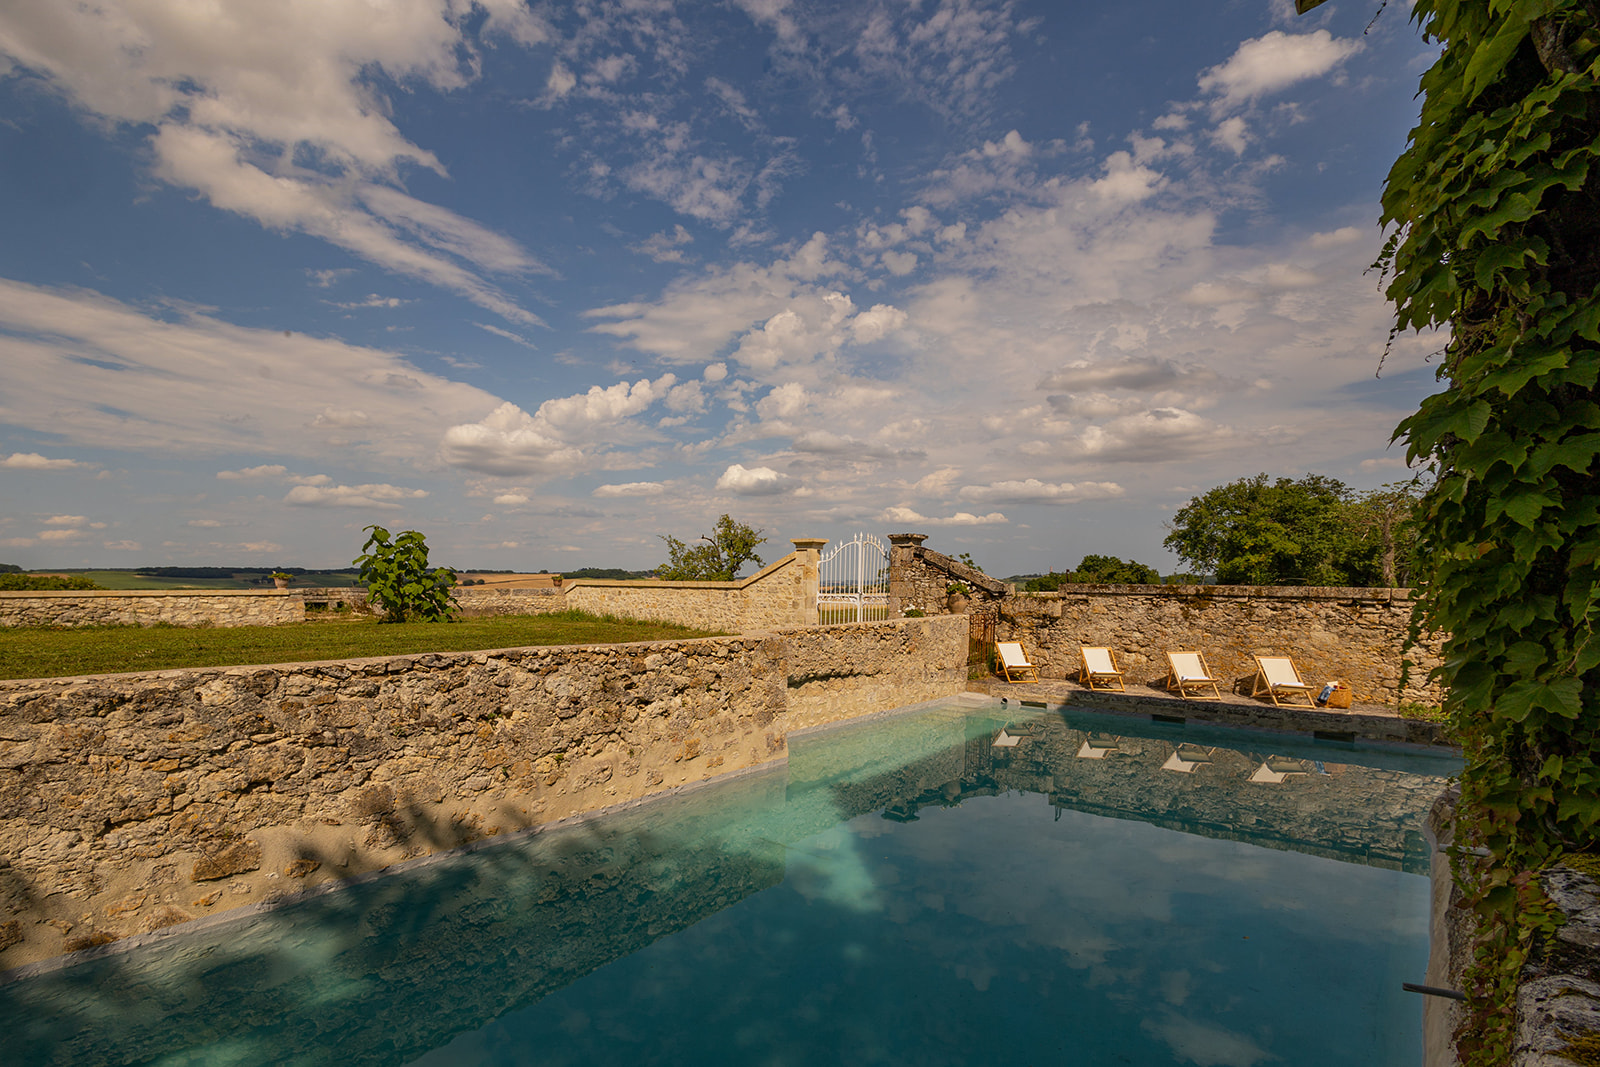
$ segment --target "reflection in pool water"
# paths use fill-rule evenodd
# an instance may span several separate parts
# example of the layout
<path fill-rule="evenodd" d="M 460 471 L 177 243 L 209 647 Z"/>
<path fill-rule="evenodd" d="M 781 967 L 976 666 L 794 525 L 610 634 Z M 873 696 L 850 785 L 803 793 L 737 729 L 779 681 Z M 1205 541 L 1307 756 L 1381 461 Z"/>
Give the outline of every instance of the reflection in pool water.
<path fill-rule="evenodd" d="M 1438 756 L 1100 716 L 946 706 L 791 739 L 788 766 L 415 868 L 343 891 L 0 986 L 0 1021 L 17 1062 L 211 1064 L 1071 1063 L 1076 1064 L 1411 1064 L 1420 1060 L 1420 1004 L 1399 988 L 1425 969 L 1427 890 L 1422 818 L 1457 762 Z"/>

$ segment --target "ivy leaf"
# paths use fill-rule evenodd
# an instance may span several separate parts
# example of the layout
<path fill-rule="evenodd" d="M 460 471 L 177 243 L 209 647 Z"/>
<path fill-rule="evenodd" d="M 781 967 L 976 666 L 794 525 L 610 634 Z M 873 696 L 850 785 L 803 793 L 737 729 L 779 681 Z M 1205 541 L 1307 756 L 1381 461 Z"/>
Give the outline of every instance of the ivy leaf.
<path fill-rule="evenodd" d="M 1529 23 L 1515 13 L 1505 20 L 1492 38 L 1477 48 L 1467 66 L 1464 77 L 1468 90 L 1467 102 L 1471 103 L 1487 86 L 1497 79 L 1519 45 L 1529 32 Z"/>
<path fill-rule="evenodd" d="M 1594 796 L 1568 795 L 1563 797 L 1558 809 L 1558 817 L 1562 822 L 1575 821 L 1582 827 L 1592 827 L 1600 818 L 1600 797 Z"/>
<path fill-rule="evenodd" d="M 1480 233 L 1492 240 L 1498 235 L 1500 230 L 1508 224 L 1526 221 L 1538 212 L 1537 204 L 1519 190 L 1502 198 L 1493 211 L 1473 219 L 1463 227 L 1457 242 L 1457 248 L 1466 248 L 1472 237 Z"/>

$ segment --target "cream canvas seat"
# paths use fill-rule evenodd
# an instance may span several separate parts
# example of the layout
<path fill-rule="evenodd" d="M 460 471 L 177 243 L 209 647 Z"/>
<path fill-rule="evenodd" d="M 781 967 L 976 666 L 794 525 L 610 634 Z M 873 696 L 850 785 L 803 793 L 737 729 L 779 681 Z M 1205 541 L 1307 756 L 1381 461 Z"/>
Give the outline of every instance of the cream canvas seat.
<path fill-rule="evenodd" d="M 1304 683 L 1291 659 L 1287 657 L 1254 656 L 1258 668 L 1251 693 L 1252 697 L 1269 696 L 1275 705 L 1283 705 L 1280 695 L 1292 697 L 1296 692 L 1305 699 L 1308 707 L 1315 707 L 1311 692 L 1312 687 Z"/>
<path fill-rule="evenodd" d="M 1220 692 L 1202 653 L 1195 651 L 1170 652 L 1166 653 L 1169 660 L 1169 672 L 1166 687 L 1169 691 L 1175 691 L 1185 698 L 1220 700 Z M 1204 687 L 1211 687 L 1213 694 L 1210 698 L 1203 695 Z"/>
<path fill-rule="evenodd" d="M 1019 642 L 996 642 L 996 649 L 1001 676 L 1008 682 L 1013 682 L 1031 680 L 1036 682 L 1040 680 L 1037 668 L 1029 662 Z M 1031 673 L 1031 679 L 1026 676 Z"/>
<path fill-rule="evenodd" d="M 1110 690 L 1114 681 L 1116 690 L 1125 691 L 1122 672 L 1117 669 L 1112 651 L 1108 648 L 1080 646 L 1083 663 L 1079 682 L 1092 690 L 1101 689 Z"/>

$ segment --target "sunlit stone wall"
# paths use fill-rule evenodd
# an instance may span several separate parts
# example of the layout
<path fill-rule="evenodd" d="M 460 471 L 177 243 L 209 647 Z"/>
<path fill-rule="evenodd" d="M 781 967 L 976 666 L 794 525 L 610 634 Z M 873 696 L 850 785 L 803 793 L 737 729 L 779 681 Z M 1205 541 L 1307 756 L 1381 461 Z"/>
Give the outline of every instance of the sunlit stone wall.
<path fill-rule="evenodd" d="M 965 619 L 956 617 L 779 631 L 733 638 L 390 657 L 335 663 L 154 672 L 94 678 L 0 682 L 0 969 L 256 902 L 504 832 L 537 825 L 785 757 L 793 724 L 867 713 L 958 692 L 964 687 Z"/>
<path fill-rule="evenodd" d="M 1231 687 L 1247 692 L 1255 670 L 1253 654 L 1292 656 L 1307 684 L 1318 686 L 1336 678 L 1351 687 L 1355 701 L 1388 704 L 1409 701 L 1437 705 L 1443 697 L 1428 680 L 1428 670 L 1438 662 L 1436 639 L 1402 653 L 1411 614 L 1409 589 L 1188 586 L 1085 585 L 1068 587 L 1059 593 L 1011 596 L 1000 602 L 996 639 L 1019 641 L 1046 678 L 1077 677 L 1083 645 L 1112 647 L 1129 683 L 1162 684 L 1168 669 L 1167 651 L 1201 650 L 1225 692 Z M 1412 660 L 1405 686 L 1400 685 L 1403 657 Z"/>
<path fill-rule="evenodd" d="M 563 584 L 566 607 L 601 615 L 608 614 L 644 620 L 673 622 L 703 630 L 737 632 L 817 624 L 818 550 L 826 541 L 803 539 L 795 541 L 797 550 L 746 579 L 731 582 L 627 581 L 580 579 Z"/>
<path fill-rule="evenodd" d="M 0 591 L 0 627 L 45 626 L 154 625 L 160 623 L 182 626 L 236 626 L 269 625 L 300 621 L 305 617 L 305 602 L 291 591 L 241 590 L 166 590 L 92 591 Z"/>

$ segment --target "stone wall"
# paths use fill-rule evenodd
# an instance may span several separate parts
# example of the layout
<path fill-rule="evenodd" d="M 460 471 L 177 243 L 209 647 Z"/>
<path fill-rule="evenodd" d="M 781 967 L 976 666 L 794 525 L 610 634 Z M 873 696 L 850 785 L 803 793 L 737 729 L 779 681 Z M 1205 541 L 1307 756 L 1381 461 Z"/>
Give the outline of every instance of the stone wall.
<path fill-rule="evenodd" d="M 1292 656 L 1306 683 L 1317 686 L 1337 678 L 1351 688 L 1356 702 L 1387 704 L 1410 701 L 1436 705 L 1443 699 L 1438 687 L 1428 682 L 1428 670 L 1437 663 L 1437 642 L 1412 649 L 1407 655 L 1414 663 L 1404 688 L 1400 684 L 1403 646 L 1412 610 L 1408 589 L 1185 586 L 1075 585 L 1056 593 L 1011 596 L 1000 602 L 995 638 L 1018 641 L 1046 678 L 1076 677 L 1081 665 L 1080 645 L 1112 647 L 1128 682 L 1162 686 L 1168 669 L 1166 651 L 1199 650 L 1223 686 L 1247 692 L 1255 670 L 1253 654 Z"/>
<path fill-rule="evenodd" d="M 741 632 L 817 624 L 818 550 L 825 540 L 796 539 L 796 551 L 743 580 L 725 582 L 577 579 L 563 584 L 566 607 L 601 615 L 610 614 L 643 620 L 672 622 L 708 631 Z"/>
<path fill-rule="evenodd" d="M 894 534 L 890 536 L 890 611 L 892 615 L 914 608 L 930 615 L 943 614 L 951 610 L 948 588 L 956 580 L 965 583 L 972 591 L 969 603 L 962 611 L 983 610 L 985 606 L 997 603 L 1010 593 L 1007 585 L 953 558 L 922 546 L 927 534 Z"/>
<path fill-rule="evenodd" d="M 238 626 L 271 625 L 305 620 L 305 602 L 297 593 L 287 590 L 134 590 L 130 591 L 0 591 L 0 627 L 45 626 L 153 625 L 160 623 L 182 626 Z"/>
<path fill-rule="evenodd" d="M 772 632 L 739 637 L 592 647 L 534 648 L 0 683 L 0 969 L 256 902 L 514 829 L 524 828 L 785 757 L 789 728 L 955 694 L 964 684 L 965 619 L 939 618 Z"/>
<path fill-rule="evenodd" d="M 568 609 L 564 590 L 552 587 L 486 587 L 472 586 L 453 589 L 462 616 L 469 618 L 508 615 L 534 615 L 560 612 Z"/>

